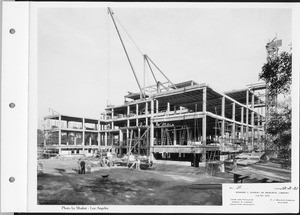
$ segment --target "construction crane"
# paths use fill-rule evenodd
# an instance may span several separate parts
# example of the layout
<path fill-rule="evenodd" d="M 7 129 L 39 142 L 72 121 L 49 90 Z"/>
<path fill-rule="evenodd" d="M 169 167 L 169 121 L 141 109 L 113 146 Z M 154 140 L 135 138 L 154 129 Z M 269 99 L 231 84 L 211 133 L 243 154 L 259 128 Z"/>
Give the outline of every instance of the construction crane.
<path fill-rule="evenodd" d="M 141 93 L 141 97 L 144 98 L 145 98 L 145 92 L 144 92 L 138 79 L 132 63 L 128 54 L 127 50 L 120 33 L 117 25 L 114 18 L 114 13 L 110 7 L 108 7 L 108 12 L 113 22 L 114 26 L 116 30 L 121 43 L 126 56 L 137 83 L 140 91 Z M 146 61 L 149 68 L 157 86 L 158 89 L 160 84 L 167 90 L 168 90 L 162 83 L 157 80 L 155 76 L 152 68 L 150 64 L 150 61 L 154 66 L 167 80 L 172 86 L 174 89 L 178 89 L 177 88 L 170 80 L 161 70 L 149 57 L 148 55 L 141 53 L 143 55 L 145 63 Z M 140 49 L 139 51 L 141 52 Z"/>

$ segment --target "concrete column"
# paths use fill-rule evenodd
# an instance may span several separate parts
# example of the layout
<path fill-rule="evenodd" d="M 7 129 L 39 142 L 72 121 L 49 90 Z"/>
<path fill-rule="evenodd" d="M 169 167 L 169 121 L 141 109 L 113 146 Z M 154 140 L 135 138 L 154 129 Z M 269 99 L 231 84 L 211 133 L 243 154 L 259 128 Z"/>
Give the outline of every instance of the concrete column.
<path fill-rule="evenodd" d="M 207 89 L 206 86 L 203 90 L 203 96 L 202 101 L 203 105 L 202 103 L 202 109 L 204 113 L 206 112 L 207 102 Z"/>
<path fill-rule="evenodd" d="M 138 119 L 139 111 L 139 107 L 137 103 L 136 106 L 136 126 L 138 126 Z"/>
<path fill-rule="evenodd" d="M 222 119 L 221 134 L 222 138 L 226 137 L 225 136 L 225 118 L 224 120 L 225 116 L 225 97 L 222 97 L 222 108 L 221 113 Z"/>
<path fill-rule="evenodd" d="M 100 146 L 100 132 L 98 132 L 97 135 L 97 141 L 98 141 L 97 145 Z"/>
<path fill-rule="evenodd" d="M 145 121 L 145 125 L 148 126 L 148 116 L 147 118 L 148 112 L 148 102 L 146 102 L 145 105 L 145 112 L 146 116 Z"/>
<path fill-rule="evenodd" d="M 167 106 L 167 114 L 169 114 L 170 110 L 170 103 L 168 101 Z"/>
<path fill-rule="evenodd" d="M 261 117 L 260 113 L 257 113 L 257 121 L 258 119 L 257 123 L 257 127 L 258 129 L 257 130 L 258 142 L 261 149 L 262 149 L 261 145 L 262 147 L 261 132 Z"/>
<path fill-rule="evenodd" d="M 174 132 L 173 136 L 174 142 L 173 141 L 174 145 L 177 145 L 177 142 L 176 137 L 177 139 L 176 131 L 176 127 L 174 125 L 174 131 L 172 132 Z"/>
<path fill-rule="evenodd" d="M 127 116 L 129 119 L 130 111 L 130 107 L 128 104 L 127 109 Z M 128 134 L 129 131 L 127 131 L 126 139 L 127 143 L 129 138 L 129 132 Z M 127 127 L 131 126 L 130 125 L 130 122 L 128 118 L 127 120 Z M 128 128 L 126 129 L 128 130 Z"/>
<path fill-rule="evenodd" d="M 106 131 L 104 135 L 106 135 L 104 137 L 104 142 L 106 147 L 107 145 L 107 133 Z"/>
<path fill-rule="evenodd" d="M 141 136 L 141 130 L 139 126 L 138 129 L 138 153 L 140 156 L 141 148 L 141 144 L 140 140 Z"/>
<path fill-rule="evenodd" d="M 83 118 L 82 121 L 82 130 L 83 128 L 82 135 L 82 146 L 86 145 L 85 144 L 85 118 Z M 76 137 L 76 134 L 75 135 Z"/>
<path fill-rule="evenodd" d="M 130 146 L 129 145 L 129 130 L 127 127 L 126 132 L 126 147 Z"/>
<path fill-rule="evenodd" d="M 255 134 L 254 131 L 255 133 L 254 128 L 254 113 L 255 112 L 251 111 L 251 127 L 252 125 L 251 132 L 251 143 L 253 147 L 254 142 L 254 138 Z"/>
<path fill-rule="evenodd" d="M 253 147 L 254 144 L 254 137 L 255 133 L 254 128 L 254 110 L 253 112 L 254 108 L 254 94 L 252 94 L 251 101 L 251 109 L 252 107 L 251 114 L 251 127 L 252 125 L 251 134 L 251 143 Z"/>
<path fill-rule="evenodd" d="M 119 131 L 119 140 L 120 144 L 122 140 L 123 142 L 123 133 L 121 129 Z"/>
<path fill-rule="evenodd" d="M 156 112 L 157 116 L 158 114 L 159 110 L 158 112 L 159 107 L 159 103 L 157 99 L 156 102 Z"/>
<path fill-rule="evenodd" d="M 241 107 L 241 124 L 242 122 L 241 129 L 241 135 L 243 139 L 244 131 L 244 125 L 243 127 L 244 123 L 244 107 Z"/>
<path fill-rule="evenodd" d="M 232 108 L 232 120 L 234 121 L 232 127 L 232 135 L 231 133 L 232 139 L 235 139 L 236 135 L 235 134 L 235 125 L 236 127 L 235 118 L 235 104 L 233 101 Z"/>
<path fill-rule="evenodd" d="M 183 130 L 179 130 L 179 144 L 181 145 L 182 131 Z"/>
<path fill-rule="evenodd" d="M 114 116 L 114 110 L 112 107 L 111 112 L 111 116 L 112 120 L 111 125 L 111 129 L 114 129 L 114 120 L 113 122 Z"/>
<path fill-rule="evenodd" d="M 145 105 L 145 113 L 147 116 L 148 112 L 148 102 L 146 102 Z"/>
<path fill-rule="evenodd" d="M 59 124 L 58 128 L 59 126 L 58 137 L 58 145 L 61 146 L 61 122 L 62 124 L 61 119 L 61 115 L 59 115 L 59 120 L 58 124 L 59 122 L 58 126 Z"/>
<path fill-rule="evenodd" d="M 207 126 L 206 113 L 205 115 L 202 119 L 202 141 L 203 145 L 206 145 L 206 124 Z M 206 150 L 204 147 L 202 154 L 202 162 L 206 162 Z"/>
<path fill-rule="evenodd" d="M 92 141 L 92 137 L 90 135 L 89 142 L 89 146 L 91 146 Z"/>
<path fill-rule="evenodd" d="M 247 90 L 246 93 L 246 107 L 247 105 L 246 110 L 246 142 L 247 146 L 249 141 L 248 140 L 249 136 L 248 131 L 249 133 L 249 90 Z"/>
<path fill-rule="evenodd" d="M 202 97 L 203 107 L 202 107 L 204 114 L 204 116 L 202 120 L 202 134 L 203 144 L 206 145 L 206 141 L 207 125 L 206 112 L 206 108 L 207 94 L 207 90 L 206 86 L 203 90 L 203 99 Z"/>
<path fill-rule="evenodd" d="M 150 127 L 150 151 L 149 149 L 150 153 L 149 154 L 151 162 L 153 159 L 153 148 L 152 148 L 154 145 L 154 125 L 153 121 L 154 111 L 154 100 L 151 100 L 151 112 Z"/>
<path fill-rule="evenodd" d="M 101 133 L 101 132 L 98 133 L 99 137 L 99 144 L 97 145 L 101 146 L 101 144 L 103 137 Z"/>
<path fill-rule="evenodd" d="M 191 136 L 192 131 L 188 128 L 187 129 L 187 142 L 190 142 L 191 140 L 191 138 L 192 134 Z"/>
<path fill-rule="evenodd" d="M 161 128 L 161 145 L 164 145 L 163 138 L 163 134 L 164 130 L 165 129 Z"/>

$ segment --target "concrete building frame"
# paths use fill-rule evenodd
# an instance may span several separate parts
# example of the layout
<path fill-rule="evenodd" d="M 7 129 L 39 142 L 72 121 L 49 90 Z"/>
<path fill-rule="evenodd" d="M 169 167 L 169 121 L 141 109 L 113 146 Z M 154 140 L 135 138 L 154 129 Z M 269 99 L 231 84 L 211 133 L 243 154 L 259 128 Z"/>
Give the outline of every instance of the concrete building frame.
<path fill-rule="evenodd" d="M 173 85 L 165 91 L 151 86 L 144 90 L 145 98 L 139 93 L 130 93 L 124 97 L 124 104 L 107 106 L 100 119 L 94 119 L 57 115 L 46 116 L 44 120 L 57 120 L 60 126 L 44 129 L 49 133 L 58 132 L 58 144 L 49 146 L 45 143 L 46 147 L 57 148 L 59 154 L 67 154 L 78 153 L 93 153 L 98 149 L 108 148 L 119 155 L 131 153 L 148 156 L 171 157 L 179 157 L 191 154 L 198 154 L 202 157 L 202 161 L 206 161 L 212 151 L 226 152 L 264 150 L 265 126 L 265 103 L 255 92 L 259 90 L 265 90 L 265 86 L 261 84 L 238 90 L 221 93 L 206 84 L 199 84 L 194 81 L 187 81 Z M 70 143 L 63 141 L 65 135 L 70 136 L 75 136 L 75 143 Z M 69 126 L 71 121 L 83 124 L 80 128 Z M 93 124 L 93 128 L 86 127 L 86 123 Z M 68 126 L 61 126 L 64 120 Z M 147 94 L 147 89 L 151 89 L 152 93 Z M 88 135 L 88 141 L 79 141 L 80 139 L 85 140 Z"/>

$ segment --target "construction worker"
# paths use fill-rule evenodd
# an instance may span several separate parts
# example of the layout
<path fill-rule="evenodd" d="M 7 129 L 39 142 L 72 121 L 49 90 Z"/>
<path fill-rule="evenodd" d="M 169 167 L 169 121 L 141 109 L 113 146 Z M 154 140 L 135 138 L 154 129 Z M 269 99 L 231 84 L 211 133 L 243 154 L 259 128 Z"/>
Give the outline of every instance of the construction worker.
<path fill-rule="evenodd" d="M 140 170 L 140 160 L 136 158 L 136 159 L 129 168 L 129 170 L 132 170 L 134 168 L 134 164 L 136 168 L 138 170 Z"/>
<path fill-rule="evenodd" d="M 233 170 L 236 170 L 237 168 L 237 160 L 234 156 L 233 161 Z"/>
<path fill-rule="evenodd" d="M 81 165 L 80 167 L 81 157 L 77 162 L 78 171 L 76 172 L 79 174 L 81 174 Z"/>
<path fill-rule="evenodd" d="M 82 159 L 80 163 L 80 174 L 85 174 L 85 161 Z"/>
<path fill-rule="evenodd" d="M 138 159 L 136 159 L 136 169 L 139 170 L 140 170 L 140 160 Z"/>

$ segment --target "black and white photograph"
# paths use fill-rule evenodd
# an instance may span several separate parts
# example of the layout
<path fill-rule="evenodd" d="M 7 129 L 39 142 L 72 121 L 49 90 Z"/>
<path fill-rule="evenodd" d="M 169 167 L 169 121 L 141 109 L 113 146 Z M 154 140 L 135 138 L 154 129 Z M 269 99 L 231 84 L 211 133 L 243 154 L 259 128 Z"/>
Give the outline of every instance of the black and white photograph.
<path fill-rule="evenodd" d="M 222 183 L 279 183 L 291 181 L 291 99 L 290 92 L 292 68 L 291 9 L 219 8 L 108 8 L 42 8 L 38 10 L 38 128 L 37 132 L 38 158 L 38 204 L 67 205 L 222 205 Z"/>

